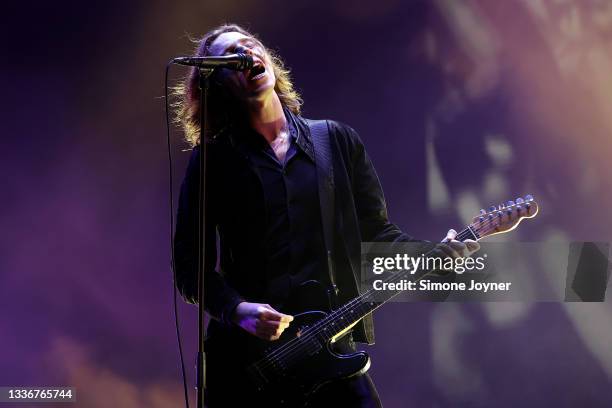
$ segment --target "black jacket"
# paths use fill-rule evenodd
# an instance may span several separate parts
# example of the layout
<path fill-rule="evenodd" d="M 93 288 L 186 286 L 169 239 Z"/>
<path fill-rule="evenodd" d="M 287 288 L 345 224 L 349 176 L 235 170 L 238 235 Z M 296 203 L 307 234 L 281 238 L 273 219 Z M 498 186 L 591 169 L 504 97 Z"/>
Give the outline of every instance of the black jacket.
<path fill-rule="evenodd" d="M 234 136 L 228 132 L 209 145 L 207 204 L 207 264 L 205 276 L 205 301 L 208 312 L 222 324 L 229 324 L 230 313 L 242 301 L 269 303 L 262 296 L 265 276 L 257 271 L 263 270 L 261 259 L 263 236 L 265 229 L 265 207 L 262 185 L 247 156 Z M 358 135 L 352 128 L 339 122 L 329 121 L 335 190 L 335 217 L 336 221 L 335 254 L 336 276 L 342 302 L 348 301 L 359 294 L 361 255 L 360 242 L 384 242 L 417 241 L 389 222 L 383 191 L 373 166 Z M 197 303 L 197 244 L 199 169 L 199 147 L 193 151 L 181 189 L 175 238 L 176 285 L 188 303 Z M 373 344 L 374 338 L 372 318 L 368 316 L 355 326 L 354 340 Z M 302 117 L 294 116 L 301 136 L 296 141 L 306 153 L 315 156 L 309 129 Z M 214 226 L 219 236 L 221 258 L 217 269 Z M 244 189 L 252 189 L 248 196 L 262 197 L 252 202 L 244 202 Z"/>

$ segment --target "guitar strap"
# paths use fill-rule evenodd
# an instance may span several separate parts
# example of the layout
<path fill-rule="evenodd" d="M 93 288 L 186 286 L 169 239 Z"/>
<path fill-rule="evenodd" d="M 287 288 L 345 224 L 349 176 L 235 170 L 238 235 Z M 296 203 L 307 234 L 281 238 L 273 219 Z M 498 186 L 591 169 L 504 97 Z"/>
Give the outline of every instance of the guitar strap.
<path fill-rule="evenodd" d="M 335 219 L 335 192 L 331 144 L 328 121 L 326 120 L 310 120 L 306 119 L 312 139 L 317 173 L 318 187 L 323 235 L 327 256 L 327 263 L 330 282 L 336 295 L 338 294 L 338 288 L 336 284 L 336 279 L 333 262 Z"/>

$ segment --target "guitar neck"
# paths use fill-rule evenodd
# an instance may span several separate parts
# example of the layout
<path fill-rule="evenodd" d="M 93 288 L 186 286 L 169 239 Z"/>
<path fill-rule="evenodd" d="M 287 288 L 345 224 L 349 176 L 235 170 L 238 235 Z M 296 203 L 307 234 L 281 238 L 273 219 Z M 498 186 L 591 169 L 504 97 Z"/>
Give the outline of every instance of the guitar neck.
<path fill-rule="evenodd" d="M 503 233 L 513 230 L 523 219 L 536 217 L 540 207 L 530 194 L 524 198 L 520 197 L 499 206 L 491 206 L 488 212 L 483 209 L 466 228 L 457 234 L 455 240 L 464 241 L 468 239 L 477 240 L 491 235 Z M 312 333 L 321 340 L 330 340 L 347 330 L 360 320 L 402 292 L 401 290 L 394 290 L 377 291 L 372 288 L 329 314 L 312 328 Z M 403 270 L 392 274 L 383 283 L 398 283 L 407 278 L 411 281 L 417 282 L 433 271 L 425 269 L 414 271 Z M 429 255 L 431 251 L 425 255 Z"/>
<path fill-rule="evenodd" d="M 341 307 L 333 311 L 318 324 L 316 336 L 322 340 L 329 340 L 337 336 L 347 330 L 364 317 L 395 297 L 402 292 L 401 290 L 391 291 L 393 290 L 377 291 L 370 289 L 354 299 L 353 299 Z M 419 281 L 433 271 L 422 269 L 415 272 L 406 270 L 394 273 L 384 281 L 390 283 L 396 283 L 408 278 L 412 281 Z M 469 239 L 478 240 L 480 237 L 474 226 L 469 226 L 456 235 L 456 239 L 462 241 Z"/>

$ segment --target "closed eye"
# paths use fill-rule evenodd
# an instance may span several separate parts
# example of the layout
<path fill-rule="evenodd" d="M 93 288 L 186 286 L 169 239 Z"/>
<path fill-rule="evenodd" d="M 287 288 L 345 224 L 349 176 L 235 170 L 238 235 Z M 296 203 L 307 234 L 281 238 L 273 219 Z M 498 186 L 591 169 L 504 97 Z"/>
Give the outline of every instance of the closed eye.
<path fill-rule="evenodd" d="M 252 39 L 244 39 L 240 40 L 240 44 L 232 45 L 228 47 L 225 51 L 223 55 L 238 53 L 244 53 L 248 49 L 249 49 L 259 55 L 263 55 L 263 51 L 264 47 L 259 42 Z"/>

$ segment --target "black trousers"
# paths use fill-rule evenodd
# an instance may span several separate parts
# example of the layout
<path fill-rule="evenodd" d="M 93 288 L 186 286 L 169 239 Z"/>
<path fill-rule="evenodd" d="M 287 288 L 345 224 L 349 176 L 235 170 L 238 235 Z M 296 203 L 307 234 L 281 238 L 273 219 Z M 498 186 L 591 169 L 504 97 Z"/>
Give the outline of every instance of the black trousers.
<path fill-rule="evenodd" d="M 342 380 L 336 381 L 325 385 L 313 395 L 309 403 L 309 407 L 317 408 L 332 407 L 361 408 L 382 408 L 378 393 L 368 373 Z"/>
<path fill-rule="evenodd" d="M 232 352 L 220 354 L 210 353 L 208 358 L 211 364 L 207 375 L 206 406 L 210 408 L 234 408 L 267 407 L 271 405 L 265 401 L 256 400 L 256 395 L 251 395 L 247 388 L 241 387 L 240 379 L 233 375 L 231 368 L 232 364 L 230 361 Z M 326 408 L 331 407 L 354 408 L 382 408 L 378 393 L 369 375 L 365 374 L 359 375 L 334 381 L 321 386 L 308 400 L 308 408 Z M 332 346 L 335 351 L 342 354 L 347 354 L 355 351 L 355 346 L 350 333 Z M 215 361 L 219 357 L 219 361 Z"/>
<path fill-rule="evenodd" d="M 323 386 L 315 393 L 309 399 L 307 407 L 312 408 L 326 408 L 331 407 L 354 408 L 383 408 L 378 393 L 368 373 L 346 379 L 334 381 Z M 232 389 L 227 388 L 221 389 L 208 388 L 206 396 L 206 406 L 209 408 L 232 408 L 263 407 L 267 406 L 266 402 L 253 400 L 251 396 L 241 390 L 240 385 L 236 384 Z"/>

